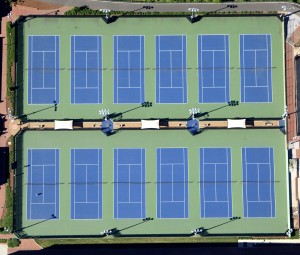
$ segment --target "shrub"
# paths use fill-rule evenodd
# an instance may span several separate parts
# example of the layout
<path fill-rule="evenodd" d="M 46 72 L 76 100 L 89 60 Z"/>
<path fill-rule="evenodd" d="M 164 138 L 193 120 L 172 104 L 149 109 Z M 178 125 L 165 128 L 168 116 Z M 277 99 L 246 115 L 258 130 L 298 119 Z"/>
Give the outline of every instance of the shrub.
<path fill-rule="evenodd" d="M 14 114 L 14 90 L 15 86 L 12 75 L 12 68 L 14 68 L 15 58 L 15 28 L 11 27 L 11 23 L 7 21 L 7 96 L 10 102 L 10 103 L 12 114 Z"/>
<path fill-rule="evenodd" d="M 19 239 L 15 238 L 11 238 L 7 240 L 7 243 L 8 247 L 13 248 L 19 246 L 21 242 Z"/>
<path fill-rule="evenodd" d="M 11 190 L 10 183 L 8 179 L 8 183 L 6 187 L 6 211 L 3 219 L 2 222 L 3 225 L 7 231 L 8 232 L 12 232 L 13 230 L 13 193 Z"/>

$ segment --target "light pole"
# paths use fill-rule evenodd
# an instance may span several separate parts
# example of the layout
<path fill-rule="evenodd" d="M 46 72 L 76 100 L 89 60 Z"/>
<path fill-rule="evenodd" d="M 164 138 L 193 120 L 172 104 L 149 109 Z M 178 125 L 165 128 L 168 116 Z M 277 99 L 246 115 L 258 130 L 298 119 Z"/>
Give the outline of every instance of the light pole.
<path fill-rule="evenodd" d="M 195 119 L 195 114 L 196 114 L 200 113 L 200 109 L 198 108 L 190 108 L 189 110 L 190 116 L 191 114 L 192 119 Z"/>
<path fill-rule="evenodd" d="M 100 111 L 99 109 L 99 114 L 104 117 L 105 120 L 109 119 L 108 118 L 108 116 L 110 112 L 108 109 L 101 109 Z"/>
<path fill-rule="evenodd" d="M 111 10 L 107 9 L 100 9 L 99 11 L 103 12 L 105 15 L 105 17 L 107 20 L 111 17 L 109 17 Z"/>
<path fill-rule="evenodd" d="M 188 8 L 188 11 L 192 12 L 191 13 L 191 19 L 193 19 L 197 16 L 196 13 L 197 12 L 199 12 L 199 9 L 197 8 Z"/>

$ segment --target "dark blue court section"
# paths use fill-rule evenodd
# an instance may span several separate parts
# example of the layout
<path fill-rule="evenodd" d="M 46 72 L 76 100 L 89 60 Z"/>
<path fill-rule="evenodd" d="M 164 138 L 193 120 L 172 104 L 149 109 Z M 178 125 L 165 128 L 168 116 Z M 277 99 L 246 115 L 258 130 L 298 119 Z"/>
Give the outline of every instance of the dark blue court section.
<path fill-rule="evenodd" d="M 27 197 L 27 220 L 39 220 L 59 218 L 59 149 L 28 149 L 28 154 Z"/>
<path fill-rule="evenodd" d="M 102 219 L 102 149 L 71 149 L 71 219 Z"/>
<path fill-rule="evenodd" d="M 157 151 L 157 218 L 188 218 L 188 148 L 158 148 Z"/>
<path fill-rule="evenodd" d="M 275 202 L 274 179 L 274 167 L 273 148 L 242 148 L 243 172 L 243 190 L 244 212 L 244 217 L 252 218 L 263 217 L 275 217 Z"/>
<path fill-rule="evenodd" d="M 59 36 L 52 35 L 54 36 L 28 36 L 28 104 L 53 104 L 53 102 L 59 103 L 59 68 L 60 70 L 59 61 Z"/>
<path fill-rule="evenodd" d="M 102 47 L 101 36 L 71 36 L 71 104 L 91 104 L 102 103 Z"/>
<path fill-rule="evenodd" d="M 272 74 L 271 51 L 271 35 L 267 34 L 263 34 L 261 35 L 240 35 L 240 64 L 241 72 L 240 70 L 241 78 L 241 102 L 272 102 Z"/>
<path fill-rule="evenodd" d="M 187 103 L 187 89 L 186 66 L 186 36 L 182 35 L 166 36 L 161 35 L 156 37 L 156 103 Z"/>
<path fill-rule="evenodd" d="M 118 219 L 133 218 L 142 219 L 140 218 L 145 218 L 145 149 L 137 149 L 130 148 L 126 149 L 114 149 L 114 218 Z"/>
<path fill-rule="evenodd" d="M 199 70 L 198 74 L 199 94 L 199 103 L 221 103 L 230 101 L 229 86 L 229 35 L 198 35 L 198 62 Z"/>
<path fill-rule="evenodd" d="M 201 203 L 200 208 L 201 214 L 201 218 L 228 218 L 232 217 L 232 198 L 231 175 L 231 148 L 200 148 L 200 198 Z"/>
<path fill-rule="evenodd" d="M 144 98 L 144 36 L 118 36 L 114 36 L 114 104 L 129 103 L 141 103 L 145 101 Z"/>

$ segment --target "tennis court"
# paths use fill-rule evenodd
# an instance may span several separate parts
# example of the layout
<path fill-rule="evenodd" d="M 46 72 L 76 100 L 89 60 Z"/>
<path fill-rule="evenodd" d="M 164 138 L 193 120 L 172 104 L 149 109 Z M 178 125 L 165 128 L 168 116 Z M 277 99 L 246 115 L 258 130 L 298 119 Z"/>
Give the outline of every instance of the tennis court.
<path fill-rule="evenodd" d="M 102 149 L 71 149 L 71 219 L 102 219 Z"/>
<path fill-rule="evenodd" d="M 144 102 L 144 36 L 129 36 L 115 35 L 114 38 L 114 103 L 116 104 L 127 103 L 125 104 L 134 103 L 140 103 Z"/>
<path fill-rule="evenodd" d="M 266 34 L 264 35 L 240 35 L 240 44 L 241 85 L 241 102 L 272 102 L 272 79 L 271 48 L 271 34 Z"/>
<path fill-rule="evenodd" d="M 276 217 L 275 212 L 275 200 L 274 185 L 275 187 L 274 178 L 274 167 L 273 148 L 243 148 L 242 154 L 243 156 L 243 181 L 244 209 L 244 217 Z"/>
<path fill-rule="evenodd" d="M 60 54 L 59 49 L 59 44 L 60 38 L 58 35 L 40 36 L 33 36 L 29 35 L 28 38 L 28 104 L 51 104 L 55 101 L 59 104 L 59 86 L 60 88 L 59 79 L 59 58 Z"/>
<path fill-rule="evenodd" d="M 140 149 L 131 148 L 127 149 L 114 149 L 114 217 L 118 219 L 119 218 L 135 218 L 140 219 L 145 218 L 145 149 Z"/>
<path fill-rule="evenodd" d="M 71 104 L 95 104 L 102 103 L 102 44 L 101 36 L 71 36 Z"/>
<path fill-rule="evenodd" d="M 200 148 L 200 172 L 201 180 L 200 178 L 201 212 L 201 217 L 204 218 L 222 217 L 231 218 L 232 216 L 232 194 L 231 163 L 231 148 Z"/>
<path fill-rule="evenodd" d="M 228 102 L 230 101 L 229 88 L 230 81 L 229 72 L 229 35 L 198 35 L 198 49 L 199 83 L 199 103 L 213 103 Z"/>
<path fill-rule="evenodd" d="M 28 172 L 27 179 L 28 177 L 27 204 L 27 219 L 32 220 L 45 219 L 54 218 L 59 219 L 59 149 L 28 149 Z"/>
<path fill-rule="evenodd" d="M 156 103 L 187 103 L 187 97 L 186 58 L 186 35 L 176 35 L 172 36 L 168 35 L 157 35 L 156 38 Z"/>
<path fill-rule="evenodd" d="M 47 131 L 26 131 L 16 138 L 18 143 L 16 178 L 16 227 L 29 236 L 101 236 L 104 230 L 116 229 L 119 236 L 143 236 L 190 235 L 192 230 L 203 227 L 209 235 L 228 235 L 279 234 L 284 233 L 289 225 L 288 175 L 285 150 L 285 135 L 276 129 L 208 129 L 198 133 L 201 122 L 206 118 L 223 120 L 241 118 L 276 119 L 281 117 L 285 107 L 283 33 L 283 23 L 276 17 L 204 17 L 198 22 L 190 24 L 186 17 L 143 17 L 123 17 L 108 25 L 97 17 L 50 17 L 36 17 L 19 24 L 18 52 L 25 52 L 19 58 L 17 75 L 21 90 L 16 116 L 27 115 L 27 121 L 52 120 L 88 120 L 96 123 L 94 127 L 102 125 L 99 130 Z M 113 128 L 118 118 L 121 122 L 159 119 L 161 124 L 170 122 L 164 120 L 187 120 L 186 130 L 122 130 L 121 126 L 115 134 Z M 98 114 L 101 110 L 110 112 L 108 121 Z M 191 118 L 191 110 L 200 108 L 200 112 L 195 119 Z M 228 107 L 231 100 L 240 101 L 236 107 Z M 142 102 L 148 102 L 150 107 L 142 107 Z M 56 109 L 52 107 L 55 100 L 58 104 Z"/>
<path fill-rule="evenodd" d="M 157 218 L 188 218 L 188 156 L 188 152 L 187 148 L 158 148 L 157 151 Z"/>

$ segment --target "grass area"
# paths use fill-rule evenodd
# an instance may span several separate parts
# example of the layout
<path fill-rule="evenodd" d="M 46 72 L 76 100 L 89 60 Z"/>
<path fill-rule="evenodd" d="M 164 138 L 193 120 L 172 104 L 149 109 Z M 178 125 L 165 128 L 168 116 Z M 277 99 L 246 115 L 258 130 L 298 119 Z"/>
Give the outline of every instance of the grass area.
<path fill-rule="evenodd" d="M 8 21 L 6 25 L 7 29 L 7 95 L 12 113 L 13 115 L 14 113 L 14 108 L 15 104 L 14 99 L 15 82 L 14 78 L 12 74 L 14 74 L 15 62 L 15 28 L 11 27 L 11 23 L 9 22 Z"/>
<path fill-rule="evenodd" d="M 126 238 L 85 238 L 63 239 L 34 239 L 38 244 L 44 248 L 50 247 L 54 245 L 69 245 L 82 244 L 80 245 L 89 244 L 153 244 L 158 243 L 156 244 L 163 243 L 236 243 L 239 238 L 237 237 L 220 238 L 202 237 L 169 237 L 165 238 L 161 237 L 153 238 L 149 237 L 143 238 L 139 238 L 130 237 Z"/>

